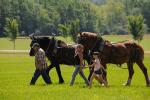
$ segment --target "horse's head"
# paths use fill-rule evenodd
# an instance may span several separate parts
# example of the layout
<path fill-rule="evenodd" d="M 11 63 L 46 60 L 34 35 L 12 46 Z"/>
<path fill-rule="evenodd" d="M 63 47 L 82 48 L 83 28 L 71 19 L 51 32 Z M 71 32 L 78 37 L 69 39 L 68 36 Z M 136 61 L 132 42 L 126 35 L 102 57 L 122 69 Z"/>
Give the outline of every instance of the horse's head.
<path fill-rule="evenodd" d="M 86 32 L 80 32 L 82 33 L 78 33 L 77 38 L 77 42 L 80 44 L 84 45 L 85 49 L 90 50 L 91 50 L 97 41 L 98 40 L 102 40 L 102 37 L 97 35 L 96 33 Z"/>
<path fill-rule="evenodd" d="M 34 54 L 35 56 L 34 51 L 32 47 L 34 43 L 36 43 L 40 44 L 40 48 L 42 48 L 45 52 L 48 47 L 48 43 L 49 45 L 50 39 L 47 37 L 40 37 L 30 36 L 31 40 L 30 46 L 31 50 L 30 48 L 30 54 L 29 52 L 30 56 L 34 56 Z"/>
<path fill-rule="evenodd" d="M 32 46 L 35 42 L 36 43 L 40 44 L 40 48 L 42 48 L 45 52 L 49 51 L 50 53 L 52 51 L 54 47 L 64 47 L 68 45 L 64 42 L 65 41 L 55 39 L 55 37 L 50 38 L 48 37 L 40 37 L 30 36 L 31 40 L 32 40 L 30 44 L 31 49 L 30 50 L 30 56 L 34 56 L 34 49 L 33 51 Z"/>

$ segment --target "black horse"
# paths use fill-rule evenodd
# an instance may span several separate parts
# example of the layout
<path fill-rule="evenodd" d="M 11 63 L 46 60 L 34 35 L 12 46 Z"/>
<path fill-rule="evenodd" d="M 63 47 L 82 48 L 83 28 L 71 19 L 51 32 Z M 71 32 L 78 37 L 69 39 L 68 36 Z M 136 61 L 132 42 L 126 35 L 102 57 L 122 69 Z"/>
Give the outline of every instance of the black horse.
<path fill-rule="evenodd" d="M 67 46 L 67 44 L 64 44 L 66 43 L 60 40 L 57 40 L 54 38 L 49 39 L 48 37 L 31 37 L 32 41 L 31 42 L 30 47 L 32 47 L 33 43 L 39 43 L 41 48 L 46 52 L 46 55 L 49 60 L 50 60 L 51 64 L 48 66 L 49 70 L 49 71 L 53 68 L 55 67 L 59 78 L 59 83 L 64 83 L 63 77 L 62 77 L 60 68 L 60 64 L 73 65 L 75 65 L 75 60 L 74 56 L 75 50 L 75 46 L 73 45 Z M 32 48 L 30 50 L 30 56 L 34 56 L 34 52 Z"/>

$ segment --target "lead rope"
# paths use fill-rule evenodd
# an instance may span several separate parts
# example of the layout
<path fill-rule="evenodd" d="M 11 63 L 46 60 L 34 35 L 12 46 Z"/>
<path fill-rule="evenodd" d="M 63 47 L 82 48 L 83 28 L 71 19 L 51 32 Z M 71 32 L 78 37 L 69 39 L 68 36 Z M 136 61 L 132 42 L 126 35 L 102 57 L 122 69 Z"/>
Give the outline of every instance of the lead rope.
<path fill-rule="evenodd" d="M 45 53 L 46 53 L 47 56 L 48 52 L 50 45 L 50 41 L 49 39 L 49 43 Z"/>

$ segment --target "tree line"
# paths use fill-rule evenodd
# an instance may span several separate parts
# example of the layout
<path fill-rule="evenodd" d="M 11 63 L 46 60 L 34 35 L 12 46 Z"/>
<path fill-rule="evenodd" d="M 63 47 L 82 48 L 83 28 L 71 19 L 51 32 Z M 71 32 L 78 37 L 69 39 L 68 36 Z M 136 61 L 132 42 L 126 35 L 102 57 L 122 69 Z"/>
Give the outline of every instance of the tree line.
<path fill-rule="evenodd" d="M 143 21 L 142 26 L 142 30 L 148 30 L 149 32 L 150 24 L 150 10 L 149 12 L 150 5 L 150 1 L 148 0 L 0 0 L 0 35 L 3 36 L 7 36 L 10 31 L 11 31 L 12 27 L 15 29 L 16 28 L 15 32 L 16 32 L 20 35 L 28 35 L 32 33 L 34 33 L 38 35 L 50 35 L 54 34 L 63 36 L 70 35 L 74 37 L 75 33 L 85 31 L 100 33 L 109 34 L 127 34 L 132 31 L 130 27 L 132 23 L 132 18 L 135 18 L 130 16 L 142 16 L 143 20 L 140 21 Z M 11 23 L 13 23 L 13 26 L 12 25 Z"/>

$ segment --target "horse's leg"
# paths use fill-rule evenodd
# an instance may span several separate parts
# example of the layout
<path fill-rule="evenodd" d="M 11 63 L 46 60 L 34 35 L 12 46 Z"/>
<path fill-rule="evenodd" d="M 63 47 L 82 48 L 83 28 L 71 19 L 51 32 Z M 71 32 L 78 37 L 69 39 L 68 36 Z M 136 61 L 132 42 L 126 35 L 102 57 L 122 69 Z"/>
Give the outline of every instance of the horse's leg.
<path fill-rule="evenodd" d="M 46 70 L 46 73 L 51 80 L 49 73 L 52 68 L 54 68 L 54 67 L 51 63 Z"/>
<path fill-rule="evenodd" d="M 49 73 L 49 71 L 53 68 L 55 67 L 53 66 L 55 65 L 51 64 L 48 66 L 47 73 Z"/>
<path fill-rule="evenodd" d="M 60 84 L 64 83 L 63 76 L 62 78 L 60 67 L 58 63 L 55 67 L 59 78 L 59 82 Z"/>
<path fill-rule="evenodd" d="M 129 62 L 127 63 L 128 69 L 129 74 L 127 82 L 123 85 L 127 86 L 130 86 L 131 85 L 131 81 L 134 73 L 133 64 L 133 62 Z"/>
<path fill-rule="evenodd" d="M 146 81 L 146 85 L 150 87 L 150 81 L 148 76 L 147 69 L 142 61 L 138 61 L 135 63 L 139 66 L 143 73 L 145 77 Z"/>

